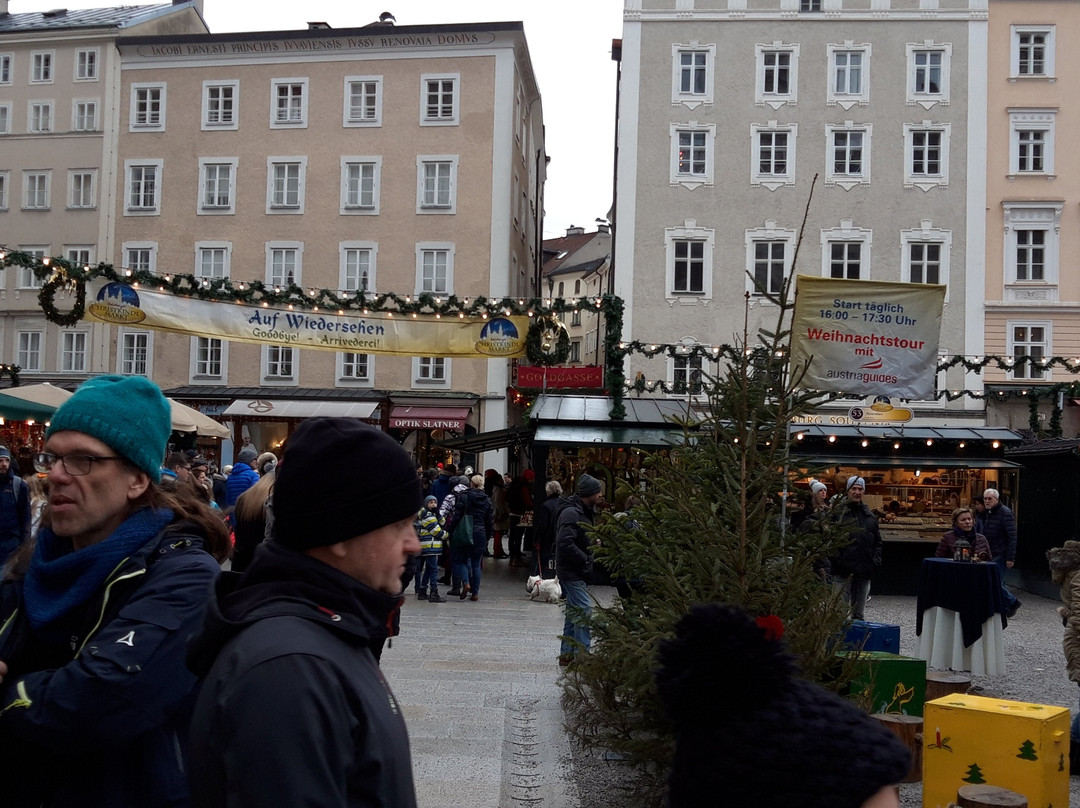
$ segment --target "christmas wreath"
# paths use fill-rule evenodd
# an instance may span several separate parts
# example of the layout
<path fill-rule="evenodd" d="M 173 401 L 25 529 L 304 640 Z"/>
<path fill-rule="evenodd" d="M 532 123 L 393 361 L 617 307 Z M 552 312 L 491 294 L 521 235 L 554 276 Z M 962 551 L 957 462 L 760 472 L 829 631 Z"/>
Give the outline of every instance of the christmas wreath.
<path fill-rule="evenodd" d="M 75 303 L 70 313 L 61 314 L 55 306 L 54 300 L 57 289 L 72 282 L 60 276 L 56 276 L 43 285 L 38 297 L 39 303 L 49 321 L 62 326 L 72 326 L 82 320 L 85 312 L 86 288 L 84 281 L 74 281 L 75 293 Z"/>
<path fill-rule="evenodd" d="M 529 360 L 536 364 L 543 365 L 558 365 L 566 362 L 570 352 L 570 340 L 566 327 L 554 316 L 537 317 L 528 330 L 526 341 L 526 349 Z"/>

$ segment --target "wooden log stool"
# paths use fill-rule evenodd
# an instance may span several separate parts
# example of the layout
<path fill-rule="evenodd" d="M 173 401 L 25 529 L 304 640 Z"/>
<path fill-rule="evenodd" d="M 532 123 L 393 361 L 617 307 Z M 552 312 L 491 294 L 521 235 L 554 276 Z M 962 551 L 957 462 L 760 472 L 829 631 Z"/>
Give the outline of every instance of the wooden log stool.
<path fill-rule="evenodd" d="M 966 693 L 971 685 L 971 675 L 947 671 L 927 671 L 926 695 L 925 700 L 929 701 L 949 695 Z"/>
<path fill-rule="evenodd" d="M 1028 808 L 1028 802 L 1025 796 L 1007 789 L 990 785 L 969 785 L 959 788 L 957 795 L 957 805 L 961 808 L 1003 808 Z"/>
<path fill-rule="evenodd" d="M 910 750 L 912 762 L 910 770 L 901 781 L 902 783 L 921 782 L 922 778 L 923 721 L 922 717 L 888 713 L 878 713 L 871 716 L 896 736 Z"/>

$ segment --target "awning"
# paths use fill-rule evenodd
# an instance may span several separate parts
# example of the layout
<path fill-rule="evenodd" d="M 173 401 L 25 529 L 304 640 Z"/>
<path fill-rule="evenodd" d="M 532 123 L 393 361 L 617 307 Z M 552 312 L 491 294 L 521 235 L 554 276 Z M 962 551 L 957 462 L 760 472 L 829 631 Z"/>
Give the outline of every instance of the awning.
<path fill-rule="evenodd" d="M 514 446 L 526 445 L 532 442 L 535 429 L 528 427 L 521 426 L 500 430 L 496 430 L 450 438 L 435 442 L 438 446 L 463 452 L 476 454 Z"/>
<path fill-rule="evenodd" d="M 469 407 L 446 407 L 401 405 L 392 407 L 388 427 L 396 429 L 422 429 L 426 430 L 437 429 L 460 431 L 464 430 L 466 421 L 471 411 Z"/>
<path fill-rule="evenodd" d="M 227 427 L 202 413 L 173 399 L 166 397 L 170 405 L 173 431 L 182 432 L 195 432 L 200 436 L 206 436 L 222 438 L 229 438 L 232 434 Z"/>
<path fill-rule="evenodd" d="M 348 417 L 362 419 L 369 419 L 378 407 L 378 402 L 326 400 L 268 399 L 236 399 L 223 411 L 222 416 L 238 416 L 266 418 Z"/>
<path fill-rule="evenodd" d="M 971 441 L 993 441 L 1019 443 L 1023 438 L 1013 430 L 997 427 L 942 427 L 883 425 L 845 425 L 789 424 L 789 434 L 794 435 L 801 433 L 811 436 L 859 437 L 893 439 L 931 439 Z"/>
<path fill-rule="evenodd" d="M 544 424 L 537 427 L 533 443 L 565 445 L 626 446 L 645 448 L 663 448 L 675 445 L 682 445 L 683 432 L 678 429 L 665 429 L 656 427 L 596 426 L 561 424 Z"/>
<path fill-rule="evenodd" d="M 1021 464 L 998 458 L 919 456 L 885 456 L 829 455 L 803 456 L 792 453 L 791 464 L 812 467 L 857 466 L 860 470 L 887 467 L 900 467 L 905 468 L 920 467 L 1005 469 L 1022 468 Z"/>
<path fill-rule="evenodd" d="M 57 407 L 19 399 L 0 393 L 0 418 L 11 420 L 24 420 L 47 421 L 55 412 Z"/>

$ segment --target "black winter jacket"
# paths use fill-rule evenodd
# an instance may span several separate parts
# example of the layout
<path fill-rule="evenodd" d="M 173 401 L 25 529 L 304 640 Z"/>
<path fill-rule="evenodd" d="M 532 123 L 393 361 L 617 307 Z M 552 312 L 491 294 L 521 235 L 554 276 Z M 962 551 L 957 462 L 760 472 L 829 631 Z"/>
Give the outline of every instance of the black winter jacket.
<path fill-rule="evenodd" d="M 594 510 L 582 502 L 580 496 L 574 494 L 567 498 L 558 514 L 555 532 L 557 577 L 563 581 L 572 581 L 579 580 L 590 584 L 593 571 L 593 556 L 591 541 L 586 532 L 586 525 L 591 526 L 594 522 Z"/>
<path fill-rule="evenodd" d="M 844 579 L 851 574 L 858 578 L 870 578 L 873 572 L 882 562 L 882 540 L 877 519 L 866 504 L 861 502 L 847 501 L 837 507 L 835 513 L 839 531 L 849 531 L 850 543 L 829 560 L 833 576 Z"/>
<path fill-rule="evenodd" d="M 401 710 L 371 651 L 386 637 L 403 600 L 373 590 L 328 565 L 272 542 L 260 546 L 246 573 L 223 573 L 207 608 L 205 624 L 189 648 L 188 666 L 204 678 L 192 723 L 191 781 L 193 805 L 250 808 L 275 805 L 288 806 L 416 808 L 407 730 Z"/>
<path fill-rule="evenodd" d="M 995 559 L 1005 559 L 1005 561 L 1015 561 L 1017 536 L 1015 519 L 1011 509 L 999 502 L 994 507 L 987 510 L 984 516 L 983 531 Z"/>
<path fill-rule="evenodd" d="M 455 507 L 451 518 L 448 522 L 447 530 L 451 532 L 466 512 L 473 517 L 473 553 L 483 552 L 494 533 L 494 507 L 488 495 L 478 488 L 469 488 L 456 494 Z"/>

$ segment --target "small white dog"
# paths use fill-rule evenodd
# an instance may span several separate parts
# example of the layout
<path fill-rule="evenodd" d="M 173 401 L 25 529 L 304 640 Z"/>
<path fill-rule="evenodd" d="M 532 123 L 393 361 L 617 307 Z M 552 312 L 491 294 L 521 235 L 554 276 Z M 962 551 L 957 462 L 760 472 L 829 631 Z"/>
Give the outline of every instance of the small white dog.
<path fill-rule="evenodd" d="M 561 587 L 557 578 L 543 579 L 538 575 L 528 576 L 526 583 L 526 591 L 530 593 L 532 600 L 539 599 L 544 602 L 557 603 L 560 597 Z"/>

